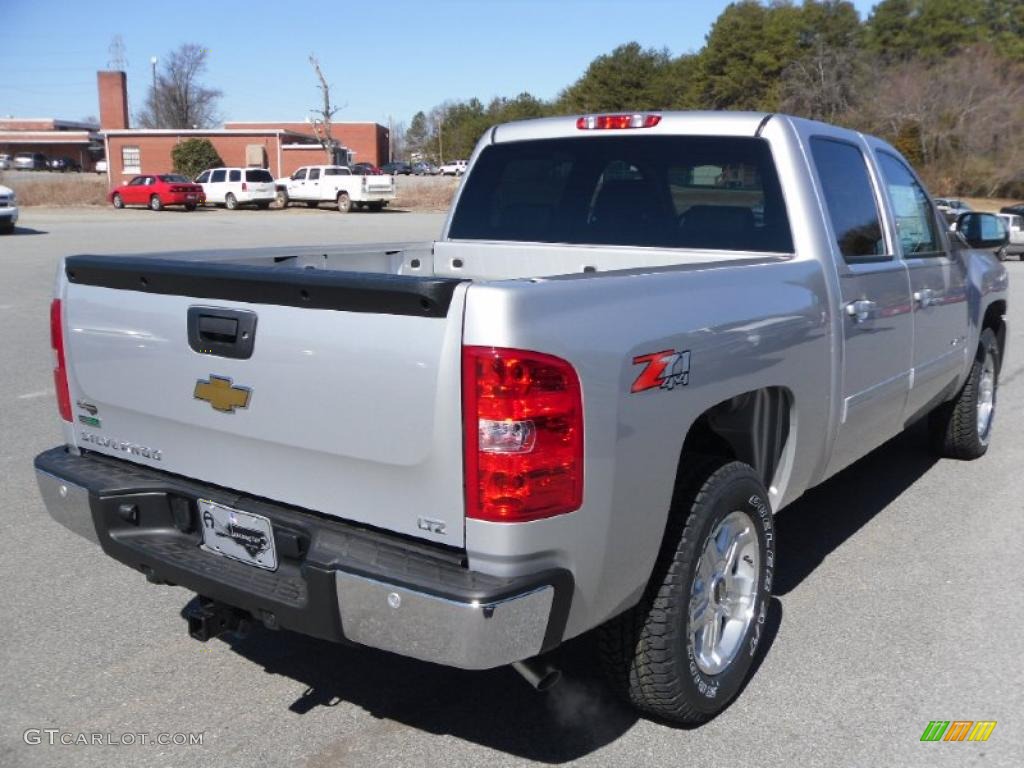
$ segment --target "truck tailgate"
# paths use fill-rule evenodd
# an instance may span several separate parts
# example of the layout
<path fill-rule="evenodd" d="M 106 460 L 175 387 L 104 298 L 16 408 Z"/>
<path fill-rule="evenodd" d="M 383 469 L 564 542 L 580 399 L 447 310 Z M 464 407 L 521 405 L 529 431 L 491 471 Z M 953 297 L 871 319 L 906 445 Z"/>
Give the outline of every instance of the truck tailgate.
<path fill-rule="evenodd" d="M 461 332 L 465 287 L 459 280 L 132 258 L 72 257 L 66 260 L 64 323 L 75 437 L 78 446 L 257 496 L 360 523 L 459 547 L 464 545 L 460 365 Z"/>

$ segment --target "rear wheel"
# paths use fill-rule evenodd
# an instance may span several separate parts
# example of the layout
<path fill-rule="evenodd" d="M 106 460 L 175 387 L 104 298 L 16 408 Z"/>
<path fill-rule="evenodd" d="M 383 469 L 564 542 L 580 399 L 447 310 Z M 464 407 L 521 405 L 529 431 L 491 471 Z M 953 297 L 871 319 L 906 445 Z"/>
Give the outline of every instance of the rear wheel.
<path fill-rule="evenodd" d="M 942 457 L 970 460 L 983 456 L 987 451 L 994 423 L 1000 361 L 997 337 L 991 328 L 987 328 L 982 331 L 977 352 L 966 382 L 956 398 L 934 410 L 928 419 L 933 450 Z"/>
<path fill-rule="evenodd" d="M 720 712 L 740 690 L 754 660 L 764 630 L 775 560 L 775 534 L 767 493 L 754 469 L 745 464 L 714 457 L 686 456 L 676 488 L 664 542 L 645 594 L 637 605 L 601 628 L 598 639 L 602 658 L 613 688 L 635 707 L 651 715 L 680 723 L 701 723 Z"/>
<path fill-rule="evenodd" d="M 237 200 L 232 193 L 228 193 L 225 198 L 225 207 L 229 210 L 234 210 L 238 209 L 239 205 Z"/>
<path fill-rule="evenodd" d="M 154 211 L 162 211 L 164 206 L 158 195 L 155 194 L 150 197 L 149 203 L 149 208 Z"/>
<path fill-rule="evenodd" d="M 198 204 L 194 203 L 186 203 L 184 207 L 186 211 L 192 211 L 196 210 Z"/>
<path fill-rule="evenodd" d="M 346 192 L 340 192 L 337 197 L 337 207 L 339 212 L 344 213 L 348 213 L 352 207 L 352 202 L 349 196 Z"/>
<path fill-rule="evenodd" d="M 120 194 L 115 193 L 112 198 L 112 204 L 115 209 L 123 209 L 125 206 L 124 202 Z"/>

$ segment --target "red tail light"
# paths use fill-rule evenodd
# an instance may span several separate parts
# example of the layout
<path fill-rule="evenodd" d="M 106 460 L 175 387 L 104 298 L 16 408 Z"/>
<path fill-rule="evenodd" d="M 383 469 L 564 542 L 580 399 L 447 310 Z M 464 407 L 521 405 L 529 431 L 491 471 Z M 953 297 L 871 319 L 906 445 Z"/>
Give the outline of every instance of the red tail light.
<path fill-rule="evenodd" d="M 51 346 L 55 353 L 55 367 L 53 372 L 55 389 L 60 416 L 64 421 L 71 422 L 72 418 L 68 380 L 65 359 L 65 352 L 62 321 L 62 307 L 60 299 L 54 299 L 51 304 L 50 315 Z"/>
<path fill-rule="evenodd" d="M 525 522 L 571 512 L 581 507 L 583 486 L 583 410 L 579 379 L 571 364 L 559 358 L 534 352 L 510 349 L 469 346 L 462 348 L 465 470 L 467 517 L 498 522 Z"/>
<path fill-rule="evenodd" d="M 593 115 L 579 117 L 576 124 L 578 129 L 588 130 L 646 128 L 655 127 L 660 123 L 661 115 L 641 113 L 633 114 Z"/>

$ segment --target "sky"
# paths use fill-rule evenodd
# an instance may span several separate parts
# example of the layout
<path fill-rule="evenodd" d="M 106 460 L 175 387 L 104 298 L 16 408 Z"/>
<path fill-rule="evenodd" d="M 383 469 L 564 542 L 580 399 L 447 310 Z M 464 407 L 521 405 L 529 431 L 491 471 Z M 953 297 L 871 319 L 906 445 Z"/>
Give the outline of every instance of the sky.
<path fill-rule="evenodd" d="M 79 0 L 0 0 L 0 116 L 47 117 L 77 120 L 98 114 L 95 72 L 112 64 L 110 47 L 115 34 L 124 40 L 131 111 L 141 106 L 151 79 L 150 61 L 185 43 L 197 43 L 211 51 L 204 84 L 224 91 L 219 110 L 224 120 L 304 120 L 321 98 L 308 56 L 315 53 L 331 86 L 332 100 L 343 108 L 334 118 L 339 121 L 407 122 L 418 109 L 426 111 L 445 100 L 517 95 L 525 90 L 547 100 L 578 78 L 593 58 L 633 39 L 645 47 L 666 48 L 674 55 L 698 50 L 727 0 L 408 0 L 308 3 L 220 0 L 162 3 L 151 0 L 83 2 Z M 853 0 L 863 19 L 877 0 Z"/>

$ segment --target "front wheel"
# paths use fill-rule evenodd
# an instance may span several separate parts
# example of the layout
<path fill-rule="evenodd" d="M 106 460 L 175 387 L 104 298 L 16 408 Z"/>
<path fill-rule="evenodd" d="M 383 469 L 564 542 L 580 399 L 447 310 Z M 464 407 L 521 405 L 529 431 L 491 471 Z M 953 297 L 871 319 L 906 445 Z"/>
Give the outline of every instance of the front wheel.
<path fill-rule="evenodd" d="M 191 211 L 195 211 L 197 207 L 197 203 L 186 203 L 184 206 L 185 210 L 191 212 Z"/>
<path fill-rule="evenodd" d="M 225 207 L 229 210 L 237 210 L 239 206 L 238 201 L 232 193 L 228 193 L 225 198 Z"/>
<path fill-rule="evenodd" d="M 997 251 L 996 256 L 1000 262 L 1005 262 L 1008 257 L 1008 252 L 1006 247 L 1004 246 Z"/>
<path fill-rule="evenodd" d="M 982 331 L 974 361 L 965 383 L 955 399 L 938 407 L 929 417 L 930 438 L 934 452 L 941 457 L 969 460 L 979 458 L 987 452 L 994 423 L 999 370 L 1001 362 L 997 338 L 992 329 L 987 328 Z"/>
<path fill-rule="evenodd" d="M 346 192 L 340 192 L 337 197 L 337 207 L 339 212 L 344 213 L 348 213 L 352 207 L 352 200 Z"/>
<path fill-rule="evenodd" d="M 158 195 L 153 194 L 149 201 L 149 208 L 154 211 L 162 211 L 164 206 Z"/>
<path fill-rule="evenodd" d="M 287 191 L 283 189 L 279 189 L 276 193 L 276 202 L 281 209 L 287 208 L 289 204 L 289 197 Z"/>
<path fill-rule="evenodd" d="M 737 695 L 749 672 L 764 633 L 775 559 L 775 533 L 767 492 L 756 472 L 746 464 L 713 457 L 684 456 L 663 544 L 647 588 L 639 604 L 600 628 L 599 643 L 602 660 L 613 687 L 631 704 L 649 715 L 680 723 L 700 723 L 716 715 Z"/>
<path fill-rule="evenodd" d="M 115 209 L 123 209 L 125 206 L 124 202 L 120 194 L 114 194 L 112 198 L 112 204 Z"/>

